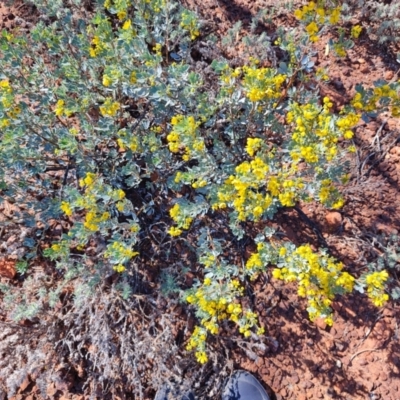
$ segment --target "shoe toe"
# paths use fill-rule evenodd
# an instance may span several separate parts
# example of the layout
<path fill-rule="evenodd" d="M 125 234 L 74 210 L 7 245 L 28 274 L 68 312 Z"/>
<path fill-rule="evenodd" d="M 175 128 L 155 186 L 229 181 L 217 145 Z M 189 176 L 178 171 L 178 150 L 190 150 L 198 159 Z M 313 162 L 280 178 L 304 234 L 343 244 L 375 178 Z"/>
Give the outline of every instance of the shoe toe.
<path fill-rule="evenodd" d="M 236 371 L 231 377 L 228 381 L 222 394 L 222 400 L 270 400 L 270 398 L 265 390 L 257 379 L 251 374 L 245 371 Z"/>

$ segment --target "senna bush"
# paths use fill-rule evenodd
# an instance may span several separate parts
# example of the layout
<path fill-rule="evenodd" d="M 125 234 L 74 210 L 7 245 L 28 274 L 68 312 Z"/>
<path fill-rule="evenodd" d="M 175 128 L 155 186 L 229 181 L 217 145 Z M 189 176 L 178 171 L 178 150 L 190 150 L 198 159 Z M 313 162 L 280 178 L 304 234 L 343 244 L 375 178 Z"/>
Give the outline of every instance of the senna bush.
<path fill-rule="evenodd" d="M 297 247 L 289 242 L 281 242 L 271 228 L 261 229 L 255 239 L 257 251 L 240 264 L 225 257 L 231 235 L 238 241 L 248 236 L 249 226 L 273 219 L 279 209 L 292 207 L 301 202 L 317 201 L 330 209 L 340 209 L 345 201 L 337 187 L 349 180 L 346 160 L 355 149 L 352 142 L 353 130 L 361 118 L 368 118 L 385 109 L 397 116 L 400 104 L 398 83 L 376 82 L 375 88 L 365 89 L 360 86 L 352 102 L 338 113 L 334 112 L 331 100 L 304 84 L 311 79 L 329 80 L 329 72 L 316 70 L 312 61 L 313 45 L 325 29 L 337 33 L 338 41 L 330 43 L 338 56 L 344 55 L 361 33 L 361 27 L 338 30 L 341 8 L 333 2 L 311 2 L 294 12 L 300 22 L 298 31 L 285 33 L 281 31 L 273 46 L 280 47 L 287 56 L 276 65 L 264 67 L 259 59 L 250 57 L 246 65 L 234 66 L 221 57 L 211 63 L 213 82 L 195 68 L 192 50 L 203 33 L 197 16 L 172 0 L 108 0 L 96 3 L 95 14 L 89 21 L 74 11 L 82 2 L 75 0 L 67 8 L 60 3 L 42 0 L 35 3 L 46 18 L 32 29 L 29 36 L 3 30 L 0 41 L 0 186 L 2 198 L 28 204 L 30 212 L 23 216 L 25 225 L 34 227 L 38 220 L 46 227 L 51 219 L 62 219 L 70 224 L 66 232 L 45 250 L 45 254 L 69 280 L 77 276 L 95 284 L 111 275 L 127 276 L 145 267 L 140 247 L 152 228 L 145 218 L 152 214 L 154 223 L 164 227 L 163 243 L 184 244 L 195 238 L 196 244 L 189 247 L 197 258 L 196 279 L 190 288 L 183 286 L 177 289 L 183 301 L 192 306 L 199 321 L 187 345 L 201 364 L 207 361 L 206 341 L 208 335 L 217 335 L 223 324 L 235 324 L 245 337 L 264 334 L 256 314 L 242 302 L 245 284 L 271 268 L 273 278 L 298 283 L 298 294 L 307 300 L 310 319 L 323 318 L 329 326 L 333 323 L 331 304 L 336 295 L 365 290 L 375 305 L 382 306 L 390 297 L 384 292 L 388 274 L 385 270 L 370 272 L 356 278 L 323 249 L 316 252 L 307 244 Z M 56 177 L 51 171 L 62 171 Z M 34 250 L 27 258 L 35 258 Z"/>

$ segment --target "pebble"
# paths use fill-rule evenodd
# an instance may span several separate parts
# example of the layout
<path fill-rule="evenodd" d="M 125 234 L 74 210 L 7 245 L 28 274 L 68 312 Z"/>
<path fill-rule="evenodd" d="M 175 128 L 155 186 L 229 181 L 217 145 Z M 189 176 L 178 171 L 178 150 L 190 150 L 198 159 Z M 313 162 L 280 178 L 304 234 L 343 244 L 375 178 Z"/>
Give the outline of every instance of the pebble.
<path fill-rule="evenodd" d="M 394 72 L 390 70 L 388 71 L 386 71 L 384 75 L 385 80 L 391 80 L 393 78 L 394 74 Z"/>
<path fill-rule="evenodd" d="M 325 218 L 328 228 L 330 231 L 334 231 L 338 229 L 341 226 L 342 222 L 342 216 L 340 213 L 340 212 L 335 211 L 331 211 L 326 214 Z"/>
<path fill-rule="evenodd" d="M 370 68 L 366 65 L 364 65 L 360 68 L 360 72 L 365 73 L 366 73 L 370 72 Z"/>

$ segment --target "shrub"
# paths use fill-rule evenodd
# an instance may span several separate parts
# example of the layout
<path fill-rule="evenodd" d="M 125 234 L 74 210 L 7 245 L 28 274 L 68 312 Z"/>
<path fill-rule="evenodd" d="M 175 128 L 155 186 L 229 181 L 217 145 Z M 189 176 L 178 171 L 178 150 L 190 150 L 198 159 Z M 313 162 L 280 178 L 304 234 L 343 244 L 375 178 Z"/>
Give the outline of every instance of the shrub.
<path fill-rule="evenodd" d="M 269 227 L 252 236 L 249 227 L 273 219 L 279 209 L 292 207 L 301 202 L 317 201 L 332 209 L 340 209 L 345 201 L 338 188 L 348 177 L 346 160 L 355 147 L 351 143 L 354 128 L 360 120 L 386 108 L 396 114 L 400 103 L 397 83 L 377 82 L 375 89 L 358 88 L 353 102 L 335 114 L 332 101 L 303 85 L 315 75 L 311 46 L 325 29 L 335 30 L 340 18 L 340 6 L 311 2 L 294 12 L 305 28 L 295 34 L 282 32 L 275 43 L 287 56 L 275 67 L 265 68 L 256 57 L 250 57 L 246 66 L 233 67 L 223 58 L 212 61 L 211 84 L 204 73 L 196 72 L 191 51 L 202 31 L 196 15 L 170 0 L 107 0 L 98 4 L 91 20 L 81 18 L 72 1 L 68 9 L 57 3 L 38 2 L 38 6 L 49 18 L 37 24 L 27 38 L 4 30 L 1 35 L 0 116 L 1 131 L 0 172 L 2 197 L 29 204 L 30 212 L 23 216 L 25 225 L 35 226 L 38 220 L 46 231 L 53 219 L 64 221 L 64 233 L 43 251 L 66 282 L 76 280 L 93 289 L 109 278 L 124 283 L 122 292 L 127 299 L 131 294 L 131 278 L 150 269 L 145 247 L 150 243 L 165 252 L 168 246 L 183 246 L 198 258 L 187 267 L 197 274 L 193 286 L 188 288 L 182 281 L 183 268 L 178 260 L 167 260 L 175 264 L 166 291 L 180 294 L 181 300 L 193 306 L 199 321 L 187 345 L 201 364 L 207 362 L 206 339 L 209 334 L 215 335 L 228 323 L 236 324 L 245 337 L 264 334 L 256 314 L 241 301 L 245 285 L 273 265 L 273 278 L 298 282 L 298 294 L 307 299 L 310 319 L 323 318 L 327 324 L 333 324 L 331 304 L 335 296 L 367 287 L 368 296 L 380 307 L 388 298 L 384 291 L 388 274 L 384 271 L 373 272 L 357 279 L 323 249 L 314 252 L 307 243 L 299 247 L 280 241 Z M 240 264 L 232 261 L 225 249 L 238 244 L 244 238 L 255 240 L 257 251 Z M 356 41 L 361 29 L 353 27 L 352 32 L 341 30 L 333 47 L 340 57 Z M 18 318 L 30 318 L 40 310 L 47 292 L 40 297 L 38 307 L 11 311 Z M 8 305 L 22 301 L 23 294 L 10 294 Z M 33 246 L 29 259 L 37 257 Z"/>

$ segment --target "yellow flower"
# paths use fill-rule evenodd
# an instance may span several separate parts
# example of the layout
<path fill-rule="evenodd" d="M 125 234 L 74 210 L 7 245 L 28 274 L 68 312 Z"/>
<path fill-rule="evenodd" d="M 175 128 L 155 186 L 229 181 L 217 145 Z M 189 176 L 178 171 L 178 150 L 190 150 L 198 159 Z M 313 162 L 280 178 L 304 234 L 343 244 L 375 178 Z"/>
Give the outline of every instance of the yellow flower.
<path fill-rule="evenodd" d="M 122 27 L 123 30 L 128 30 L 131 26 L 131 20 L 126 20 L 128 21 L 125 21 Z"/>
<path fill-rule="evenodd" d="M 182 232 L 182 230 L 176 227 L 171 227 L 168 231 L 169 234 L 174 237 L 177 236 L 179 236 Z"/>
<path fill-rule="evenodd" d="M 353 131 L 349 130 L 346 130 L 343 135 L 344 138 L 347 139 L 351 139 L 354 135 Z"/>
<path fill-rule="evenodd" d="M 60 208 L 67 216 L 71 216 L 72 215 L 72 211 L 71 207 L 69 203 L 65 201 L 63 201 L 60 206 Z"/>
<path fill-rule="evenodd" d="M 100 110 L 101 114 L 105 117 L 107 116 L 111 117 L 115 116 L 120 108 L 120 104 L 119 103 L 115 101 L 113 102 L 111 98 L 107 98 L 102 106 L 100 106 Z"/>
<path fill-rule="evenodd" d="M 58 116 L 62 116 L 62 115 L 64 111 L 64 100 L 61 100 L 61 99 L 57 101 L 56 106 L 54 111 L 57 117 Z"/>
<path fill-rule="evenodd" d="M 261 335 L 265 333 L 265 329 L 264 327 L 260 327 L 259 329 L 258 327 L 257 334 L 257 335 Z"/>
<path fill-rule="evenodd" d="M 104 75 L 103 78 L 103 85 L 107 87 L 111 85 L 112 83 L 112 81 L 110 77 L 106 75 Z"/>
<path fill-rule="evenodd" d="M 263 93 L 263 91 L 258 88 L 254 87 L 248 91 L 247 96 L 248 97 L 250 101 L 255 102 L 262 100 L 264 96 Z"/>
<path fill-rule="evenodd" d="M 318 34 L 319 29 L 317 25 L 313 20 L 311 23 L 306 26 L 306 30 L 310 36 L 314 36 L 317 32 Z"/>
<path fill-rule="evenodd" d="M 2 91 L 6 93 L 11 93 L 12 91 L 9 81 L 5 79 L 5 80 L 0 81 L 0 87 L 1 91 Z"/>
<path fill-rule="evenodd" d="M 126 11 L 119 11 L 118 13 L 117 11 L 117 16 L 120 21 L 124 20 L 125 19 L 127 15 Z"/>
<path fill-rule="evenodd" d="M 124 272 L 126 268 L 121 264 L 114 266 L 113 268 L 116 272 L 120 273 Z"/>
<path fill-rule="evenodd" d="M 51 247 L 52 250 L 57 252 L 61 250 L 61 246 L 58 244 L 53 244 Z"/>
<path fill-rule="evenodd" d="M 135 71 L 132 71 L 130 76 L 130 80 L 129 80 L 131 84 L 135 84 L 137 82 L 137 78 L 136 73 Z"/>
<path fill-rule="evenodd" d="M 208 360 L 208 358 L 205 352 L 196 352 L 195 354 L 197 361 L 201 364 L 205 364 Z"/>
<path fill-rule="evenodd" d="M 10 121 L 8 119 L 4 118 L 2 119 L 0 119 L 0 128 L 5 128 L 9 126 L 10 126 Z"/>
<path fill-rule="evenodd" d="M 344 200 L 345 199 L 342 198 L 338 199 L 334 204 L 333 202 L 332 209 L 339 209 L 343 207 L 344 204 Z"/>
<path fill-rule="evenodd" d="M 86 186 L 90 186 L 94 183 L 96 178 L 96 174 L 90 172 L 86 174 L 85 178 L 81 179 L 80 178 L 79 185 L 82 187 L 86 185 Z"/>
<path fill-rule="evenodd" d="M 329 22 L 332 24 L 336 24 L 338 23 L 340 19 L 340 15 L 341 7 L 336 7 L 338 8 L 333 9 L 329 19 Z"/>
<path fill-rule="evenodd" d="M 118 199 L 119 200 L 123 200 L 121 199 L 125 198 L 125 192 L 121 189 L 119 189 L 115 192 Z"/>
<path fill-rule="evenodd" d="M 281 279 L 283 278 L 281 269 L 275 268 L 272 272 L 272 276 L 276 279 Z"/>
<path fill-rule="evenodd" d="M 169 212 L 172 219 L 176 220 L 178 217 L 180 212 L 180 208 L 179 204 L 175 204 L 170 210 Z"/>
<path fill-rule="evenodd" d="M 302 10 L 301 9 L 297 9 L 294 13 L 294 15 L 297 19 L 302 20 L 304 15 Z"/>
<path fill-rule="evenodd" d="M 351 32 L 351 36 L 356 39 L 359 37 L 362 31 L 362 27 L 358 25 L 356 25 L 352 27 Z"/>
<path fill-rule="evenodd" d="M 245 149 L 248 154 L 252 157 L 253 157 L 256 151 L 260 149 L 262 142 L 262 140 L 258 138 L 248 138 L 247 141 L 247 145 Z"/>

